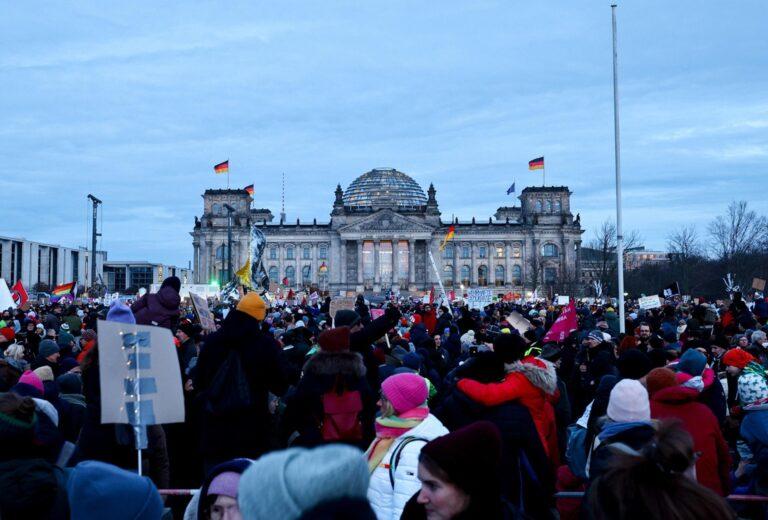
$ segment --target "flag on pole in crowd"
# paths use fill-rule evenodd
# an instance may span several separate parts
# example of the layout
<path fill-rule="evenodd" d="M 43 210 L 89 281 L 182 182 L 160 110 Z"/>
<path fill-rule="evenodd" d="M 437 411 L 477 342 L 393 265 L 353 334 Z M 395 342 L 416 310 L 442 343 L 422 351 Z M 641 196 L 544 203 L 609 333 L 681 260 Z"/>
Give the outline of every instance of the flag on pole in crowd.
<path fill-rule="evenodd" d="M 454 237 L 455 233 L 455 227 L 454 225 L 450 225 L 447 233 L 442 243 L 439 248 L 440 252 L 444 250 L 448 242 L 449 241 Z"/>
<path fill-rule="evenodd" d="M 51 293 L 54 296 L 63 296 L 68 294 L 72 294 L 74 290 L 75 284 L 74 282 L 70 282 L 63 284 L 59 285 L 54 288 Z"/>
<path fill-rule="evenodd" d="M 673 283 L 664 288 L 660 295 L 664 298 L 671 298 L 674 296 L 680 295 L 680 291 L 678 282 L 673 282 Z"/>
<path fill-rule="evenodd" d="M 245 191 L 251 196 L 255 195 L 254 194 L 254 184 L 250 184 L 244 188 L 244 192 Z"/>
<path fill-rule="evenodd" d="M 327 268 L 328 270 L 326 263 L 323 261 L 320 266 L 319 269 L 319 271 L 324 273 L 327 272 Z"/>
<path fill-rule="evenodd" d="M 216 164 L 214 167 L 215 174 L 224 174 L 229 172 L 229 162 L 227 159 L 226 161 Z"/>
<path fill-rule="evenodd" d="M 429 296 L 429 303 L 432 304 L 434 303 L 435 299 L 435 290 L 434 285 L 433 285 L 430 291 Z"/>
<path fill-rule="evenodd" d="M 13 287 L 11 287 L 11 292 L 13 299 L 17 306 L 23 306 L 29 299 L 28 294 L 23 285 L 21 280 L 19 279 Z"/>
<path fill-rule="evenodd" d="M 562 342 L 572 332 L 578 329 L 578 320 L 575 308 L 575 303 L 572 299 L 569 304 L 563 308 L 563 310 L 550 329 L 541 340 L 541 345 L 550 342 Z"/>
<path fill-rule="evenodd" d="M 240 284 L 249 288 L 251 287 L 251 261 L 249 257 L 245 264 L 235 273 L 238 279 Z"/>
<path fill-rule="evenodd" d="M 544 169 L 544 157 L 542 156 L 529 161 L 529 170 L 535 170 Z"/>
<path fill-rule="evenodd" d="M 513 182 L 511 186 L 507 189 L 507 195 L 509 195 L 513 193 L 515 193 L 515 182 Z"/>

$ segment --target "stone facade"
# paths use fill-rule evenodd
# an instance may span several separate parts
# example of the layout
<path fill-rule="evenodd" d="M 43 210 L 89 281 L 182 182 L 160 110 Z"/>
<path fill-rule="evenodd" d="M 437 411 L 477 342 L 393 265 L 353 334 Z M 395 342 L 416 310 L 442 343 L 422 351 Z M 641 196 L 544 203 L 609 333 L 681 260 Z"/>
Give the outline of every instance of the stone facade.
<path fill-rule="evenodd" d="M 576 280 L 578 251 L 583 233 L 578 218 L 574 220 L 570 206 L 570 192 L 567 187 L 527 187 L 520 194 L 520 207 L 500 207 L 494 217 L 484 220 L 444 222 L 440 217 L 435 189 L 431 184 L 426 194 L 412 178 L 393 169 L 374 169 L 357 178 L 345 192 L 338 185 L 329 223 L 273 221 L 272 213 L 266 209 L 250 209 L 251 197 L 242 190 L 207 190 L 204 195 L 204 212 L 192 232 L 194 251 L 193 269 L 197 283 L 228 280 L 226 250 L 228 212 L 223 204 L 232 206 L 233 270 L 247 262 L 249 226 L 254 223 L 261 225 L 268 242 L 263 261 L 271 280 L 288 279 L 290 287 L 312 286 L 333 291 L 385 291 L 393 287 L 414 292 L 430 289 L 437 281 L 429 256 L 430 250 L 447 290 L 460 287 L 495 287 L 501 292 L 549 288 L 551 293 L 568 280 Z M 456 234 L 441 253 L 439 247 L 452 224 Z"/>

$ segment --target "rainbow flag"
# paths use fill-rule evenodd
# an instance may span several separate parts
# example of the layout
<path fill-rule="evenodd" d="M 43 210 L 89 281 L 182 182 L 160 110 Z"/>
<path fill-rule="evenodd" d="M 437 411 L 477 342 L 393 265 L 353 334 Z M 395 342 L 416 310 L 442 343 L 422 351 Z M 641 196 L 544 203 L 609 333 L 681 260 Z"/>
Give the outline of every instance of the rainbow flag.
<path fill-rule="evenodd" d="M 529 170 L 533 170 L 544 169 L 544 156 L 537 158 L 530 161 L 529 162 Z"/>
<path fill-rule="evenodd" d="M 254 192 L 254 184 L 251 184 L 247 186 L 243 189 L 250 195 L 253 196 Z"/>
<path fill-rule="evenodd" d="M 75 287 L 75 283 L 73 282 L 57 285 L 51 292 L 52 296 L 61 296 L 72 293 Z"/>
<path fill-rule="evenodd" d="M 225 161 L 215 165 L 214 168 L 215 174 L 221 174 L 228 173 L 229 171 L 229 164 L 228 160 Z"/>
<path fill-rule="evenodd" d="M 442 243 L 439 248 L 440 252 L 444 250 L 449 240 L 451 240 L 455 234 L 455 226 L 451 225 L 449 228 L 447 233 Z"/>

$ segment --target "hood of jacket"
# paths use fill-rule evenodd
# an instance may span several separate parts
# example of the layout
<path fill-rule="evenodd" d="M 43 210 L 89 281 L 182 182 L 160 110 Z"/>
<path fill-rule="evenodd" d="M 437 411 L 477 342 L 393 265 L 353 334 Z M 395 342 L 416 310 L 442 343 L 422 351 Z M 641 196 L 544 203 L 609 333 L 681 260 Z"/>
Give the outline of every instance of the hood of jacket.
<path fill-rule="evenodd" d="M 682 386 L 672 386 L 658 391 L 653 395 L 652 400 L 658 402 L 672 405 L 689 403 L 697 400 L 699 393 L 696 389 Z"/>
<path fill-rule="evenodd" d="M 61 491 L 54 466 L 42 459 L 17 459 L 0 462 L 0 508 L 8 518 L 48 518 L 55 503 L 57 493 Z"/>
<path fill-rule="evenodd" d="M 304 373 L 322 376 L 331 376 L 340 375 L 358 377 L 364 377 L 366 373 L 366 369 L 361 354 L 354 352 L 347 352 L 331 353 L 320 351 L 306 361 L 303 369 Z"/>
<path fill-rule="evenodd" d="M 179 293 L 169 286 L 161 288 L 156 294 L 156 300 L 164 308 L 177 312 L 180 304 L 180 297 Z"/>
<path fill-rule="evenodd" d="M 536 358 L 528 357 L 519 362 L 504 365 L 508 373 L 518 372 L 524 375 L 532 385 L 538 388 L 548 395 L 553 395 L 557 390 L 557 378 L 555 366 L 551 362 Z"/>

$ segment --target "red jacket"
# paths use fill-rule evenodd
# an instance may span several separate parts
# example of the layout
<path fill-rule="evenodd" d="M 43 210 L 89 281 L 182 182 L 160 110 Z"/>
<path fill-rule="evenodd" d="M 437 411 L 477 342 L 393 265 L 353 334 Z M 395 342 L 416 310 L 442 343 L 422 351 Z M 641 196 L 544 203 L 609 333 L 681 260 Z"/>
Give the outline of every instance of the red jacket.
<path fill-rule="evenodd" d="M 436 312 L 433 307 L 430 311 L 422 313 L 422 321 L 431 337 L 435 333 L 435 329 L 437 322 Z"/>
<path fill-rule="evenodd" d="M 458 381 L 458 388 L 473 400 L 487 406 L 494 406 L 511 401 L 518 401 L 529 410 L 546 453 L 555 467 L 559 464 L 559 452 L 554 409 L 552 403 L 557 401 L 558 396 L 556 371 L 552 364 L 531 356 L 509 366 L 507 375 L 502 382 L 485 384 L 468 379 Z"/>
<path fill-rule="evenodd" d="M 696 462 L 696 477 L 698 482 L 721 496 L 727 496 L 730 486 L 729 469 L 731 464 L 731 460 L 728 447 L 724 439 L 716 418 L 710 409 L 705 405 L 696 401 L 699 394 L 697 390 L 680 386 L 676 386 L 660 390 L 653 395 L 650 402 L 652 419 L 679 418 L 684 428 L 693 438 L 694 450 L 702 454 Z"/>

